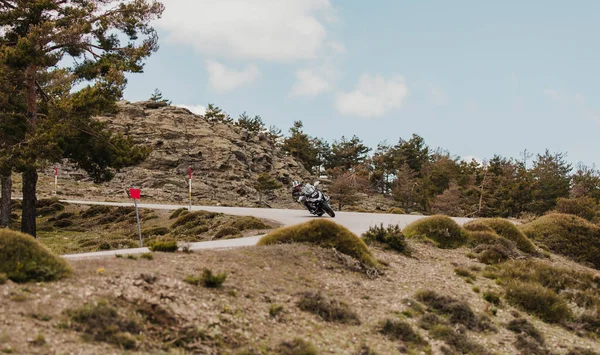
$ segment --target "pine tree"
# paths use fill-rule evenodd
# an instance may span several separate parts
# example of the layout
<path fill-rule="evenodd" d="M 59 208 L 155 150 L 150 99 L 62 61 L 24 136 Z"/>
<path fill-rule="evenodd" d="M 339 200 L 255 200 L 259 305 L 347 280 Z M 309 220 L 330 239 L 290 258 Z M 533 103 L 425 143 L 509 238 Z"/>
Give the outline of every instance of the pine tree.
<path fill-rule="evenodd" d="M 302 131 L 303 125 L 302 121 L 295 121 L 293 127 L 290 128 L 290 136 L 285 139 L 283 143 L 282 149 L 301 162 L 306 170 L 312 171 L 314 167 L 319 166 L 318 151 L 314 144 L 314 140 L 307 134 Z"/>
<path fill-rule="evenodd" d="M 261 173 L 257 179 L 255 186 L 256 189 L 259 193 L 259 202 L 263 202 L 263 195 L 267 194 L 272 191 L 282 187 L 281 183 L 267 173 Z"/>
<path fill-rule="evenodd" d="M 170 106 L 171 102 L 172 101 L 164 99 L 162 93 L 157 87 L 154 92 L 151 96 L 149 100 L 153 102 L 160 103 L 165 103 Z"/>
<path fill-rule="evenodd" d="M 219 107 L 211 103 L 209 103 L 205 112 L 204 116 L 208 121 L 212 122 L 229 123 L 233 123 L 233 119 L 225 112 Z"/>
<path fill-rule="evenodd" d="M 36 200 L 37 170 L 45 164 L 66 157 L 72 158 L 83 167 L 91 170 L 97 179 L 109 178 L 111 165 L 117 168 L 133 163 L 145 154 L 142 149 L 133 147 L 132 142 L 105 131 L 105 126 L 91 119 L 94 115 L 116 111 L 116 100 L 120 99 L 126 83 L 125 73 L 142 72 L 144 60 L 158 49 L 158 36 L 149 23 L 162 15 L 164 7 L 158 2 L 147 0 L 124 2 L 116 0 L 81 0 L 75 1 L 53 0 L 34 1 L 2 0 L 0 4 L 0 46 L 0 64 L 15 78 L 22 78 L 22 88 L 18 81 L 8 81 L 20 89 L 15 95 L 25 103 L 24 108 L 16 112 L 27 126 L 23 139 L 13 147 L 4 147 L 1 155 L 10 158 L 11 169 L 23 173 L 22 232 L 36 236 L 35 208 Z M 80 90 L 75 90 L 75 84 L 89 83 Z M 70 67 L 62 66 L 67 61 L 74 63 Z M 3 107 L 3 115 L 11 113 Z"/>

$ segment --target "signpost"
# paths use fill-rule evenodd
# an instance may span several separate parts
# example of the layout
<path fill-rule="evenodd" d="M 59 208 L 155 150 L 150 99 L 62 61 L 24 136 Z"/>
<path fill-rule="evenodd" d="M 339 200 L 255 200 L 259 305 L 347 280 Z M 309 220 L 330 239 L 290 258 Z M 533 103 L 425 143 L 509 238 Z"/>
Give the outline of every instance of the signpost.
<path fill-rule="evenodd" d="M 189 210 L 191 213 L 192 207 L 192 182 L 193 170 L 191 166 L 188 167 L 189 186 Z"/>
<path fill-rule="evenodd" d="M 53 195 L 56 196 L 57 192 L 57 183 L 58 173 L 59 169 L 58 166 L 55 166 L 54 169 L 54 188 Z"/>
<path fill-rule="evenodd" d="M 141 198 L 141 191 L 133 186 L 131 187 L 129 191 L 130 198 L 134 199 L 134 204 L 136 212 L 136 216 L 138 228 L 138 232 L 140 244 L 140 248 L 141 247 L 143 246 L 142 242 L 141 229 L 139 215 L 138 211 L 137 200 Z"/>

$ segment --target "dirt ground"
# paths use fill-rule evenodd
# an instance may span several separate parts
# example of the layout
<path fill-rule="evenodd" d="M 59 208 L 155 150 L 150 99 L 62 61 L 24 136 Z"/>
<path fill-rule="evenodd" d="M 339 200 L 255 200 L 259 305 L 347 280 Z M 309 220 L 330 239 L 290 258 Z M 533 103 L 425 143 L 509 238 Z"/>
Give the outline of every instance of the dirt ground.
<path fill-rule="evenodd" d="M 28 354 L 198 354 L 244 354 L 277 353 L 278 344 L 298 337 L 313 343 L 320 354 L 358 354 L 363 344 L 378 354 L 401 354 L 402 342 L 389 339 L 378 332 L 378 324 L 387 319 L 401 319 L 407 322 L 430 343 L 434 354 L 440 353 L 441 342 L 430 338 L 427 332 L 417 326 L 417 318 L 404 313 L 409 307 L 404 300 L 413 297 L 418 290 L 433 290 L 468 302 L 476 314 L 487 313 L 499 332 L 467 333 L 470 339 L 482 345 L 493 354 L 518 354 L 513 345 L 517 336 L 504 327 L 513 317 L 513 308 L 503 303 L 494 316 L 481 295 L 485 290 L 501 290 L 493 281 L 478 275 L 472 285 L 453 272 L 455 266 L 485 266 L 466 256 L 467 249 L 441 250 L 429 245 L 409 242 L 414 251 L 412 257 L 372 248 L 376 257 L 385 264 L 382 275 L 370 277 L 343 264 L 333 251 L 305 245 L 284 245 L 170 254 L 154 253 L 154 260 L 106 258 L 71 262 L 75 275 L 61 281 L 42 284 L 15 284 L 11 282 L 0 286 L 0 350 L 5 353 Z M 74 330 L 66 311 L 105 299 L 122 314 L 129 314 L 140 305 L 154 305 L 171 313 L 169 326 L 172 331 L 195 328 L 201 336 L 179 348 L 164 349 L 166 342 L 152 335 L 166 329 L 144 329 L 137 337 L 136 349 L 127 351 L 103 342 L 84 340 L 82 333 Z M 341 324 L 328 322 L 311 313 L 300 310 L 297 304 L 301 293 L 306 291 L 321 291 L 328 297 L 346 302 L 357 314 L 361 324 Z M 553 326 L 522 313 L 544 334 L 548 348 L 560 355 L 577 346 L 600 352 L 600 342 L 575 336 L 559 326 Z M 208 288 L 183 282 L 186 275 L 200 275 L 204 268 L 228 274 L 222 288 Z M 556 256 L 555 262 L 577 268 L 584 268 Z M 474 285 L 481 289 L 480 294 L 473 291 Z"/>

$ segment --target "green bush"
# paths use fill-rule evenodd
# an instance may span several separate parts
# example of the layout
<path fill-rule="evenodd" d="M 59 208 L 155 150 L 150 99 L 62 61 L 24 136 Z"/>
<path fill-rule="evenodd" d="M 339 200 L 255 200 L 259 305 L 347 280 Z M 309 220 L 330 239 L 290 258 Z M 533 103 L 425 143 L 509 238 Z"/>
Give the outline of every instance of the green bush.
<path fill-rule="evenodd" d="M 408 225 L 403 231 L 404 236 L 408 238 L 421 238 L 433 241 L 439 248 L 457 248 L 465 244 L 468 240 L 468 233 L 460 227 L 456 222 L 447 216 L 439 215 L 434 215 L 434 216 L 422 218 Z"/>
<path fill-rule="evenodd" d="M 372 226 L 362 235 L 363 239 L 368 246 L 374 243 L 378 243 L 384 246 L 388 249 L 390 249 L 409 256 L 411 253 L 410 249 L 399 226 L 397 225 L 390 225 L 386 228 L 382 224 L 379 226 Z"/>
<path fill-rule="evenodd" d="M 291 341 L 285 341 L 279 344 L 277 348 L 277 354 L 284 355 L 317 355 L 318 352 L 315 346 L 311 343 L 304 340 L 300 338 L 296 338 Z"/>
<path fill-rule="evenodd" d="M 357 314 L 345 303 L 341 301 L 328 298 L 320 292 L 306 292 L 301 295 L 298 306 L 301 310 L 312 313 L 319 316 L 325 321 L 346 324 L 352 324 L 356 325 L 361 324 Z"/>
<path fill-rule="evenodd" d="M 60 219 L 53 223 L 54 226 L 58 228 L 65 228 L 74 225 L 74 223 L 72 220 L 68 219 Z"/>
<path fill-rule="evenodd" d="M 506 284 L 506 301 L 512 305 L 536 316 L 548 323 L 561 323 L 569 320 L 573 317 L 571 311 L 568 307 L 566 302 L 553 291 L 538 284 L 514 281 Z"/>
<path fill-rule="evenodd" d="M 175 252 L 178 250 L 178 246 L 176 240 L 167 239 L 165 240 L 157 240 L 152 242 L 149 247 L 150 250 L 156 252 Z"/>
<path fill-rule="evenodd" d="M 334 222 L 324 219 L 316 219 L 301 224 L 277 229 L 264 236 L 259 240 L 258 245 L 270 245 L 282 243 L 308 243 L 317 245 L 326 248 L 333 248 L 358 260 L 368 266 L 377 267 L 378 263 L 369 250 L 365 242 L 355 235 L 346 228 Z"/>
<path fill-rule="evenodd" d="M 204 286 L 204 287 L 211 288 L 218 288 L 222 286 L 222 285 L 225 281 L 227 277 L 226 273 L 224 272 L 214 275 L 211 270 L 207 269 L 204 269 L 201 277 L 200 280 Z"/>
<path fill-rule="evenodd" d="M 576 215 L 589 221 L 592 221 L 596 216 L 598 212 L 598 206 L 595 199 L 590 197 L 582 197 L 578 198 L 557 198 L 557 204 L 555 209 L 557 213 Z"/>
<path fill-rule="evenodd" d="M 474 247 L 473 252 L 478 260 L 486 264 L 497 264 L 516 257 L 520 255 L 520 254 L 516 247 L 516 243 L 498 235 L 494 232 L 484 231 L 468 231 L 469 237 L 468 247 Z"/>
<path fill-rule="evenodd" d="M 69 275 L 72 270 L 65 260 L 55 255 L 31 236 L 5 229 L 0 229 L 0 273 L 5 273 L 9 279 L 15 282 L 44 281 L 52 281 L 57 280 Z"/>
<path fill-rule="evenodd" d="M 387 212 L 389 214 L 406 214 L 406 211 L 401 208 L 395 207 L 388 209 Z"/>
<path fill-rule="evenodd" d="M 465 229 L 470 230 L 473 228 L 483 228 L 488 227 L 500 236 L 512 241 L 516 243 L 518 249 L 525 253 L 532 254 L 537 254 L 535 246 L 523 232 L 521 232 L 517 226 L 508 220 L 499 218 L 486 218 L 482 219 L 478 219 L 470 222 L 465 225 Z M 483 225 L 485 227 L 476 227 L 479 225 Z"/>
<path fill-rule="evenodd" d="M 175 222 L 171 226 L 171 228 L 175 228 L 188 225 L 189 223 L 192 227 L 204 222 L 209 219 L 212 219 L 221 214 L 218 213 L 210 212 L 201 210 L 202 211 L 198 211 L 192 212 L 185 214 L 181 213 Z"/>
<path fill-rule="evenodd" d="M 485 291 L 483 294 L 483 296 L 484 300 L 488 302 L 497 306 L 499 306 L 501 302 L 501 299 L 499 294 L 493 291 Z"/>
<path fill-rule="evenodd" d="M 578 262 L 587 263 L 591 264 L 595 269 L 600 269 L 600 227 L 589 222 L 582 218 L 576 216 L 565 214 L 549 214 L 522 226 L 522 231 L 531 239 L 537 242 L 545 245 L 554 253 L 566 256 Z"/>
<path fill-rule="evenodd" d="M 7 275 L 4 273 L 0 273 L 0 285 L 2 285 L 6 283 L 8 279 Z"/>

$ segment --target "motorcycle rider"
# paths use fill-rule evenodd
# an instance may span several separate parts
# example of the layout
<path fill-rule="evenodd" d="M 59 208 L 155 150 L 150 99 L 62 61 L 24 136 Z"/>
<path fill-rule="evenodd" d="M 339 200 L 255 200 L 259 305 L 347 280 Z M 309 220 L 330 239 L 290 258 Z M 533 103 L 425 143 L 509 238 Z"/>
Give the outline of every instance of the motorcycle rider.
<path fill-rule="evenodd" d="M 315 209 L 312 204 L 312 202 L 318 201 L 321 197 L 319 192 L 314 186 L 309 183 L 306 183 L 303 185 L 297 181 L 294 181 L 292 195 L 299 203 L 303 203 L 308 210 L 312 213 L 314 213 Z"/>

